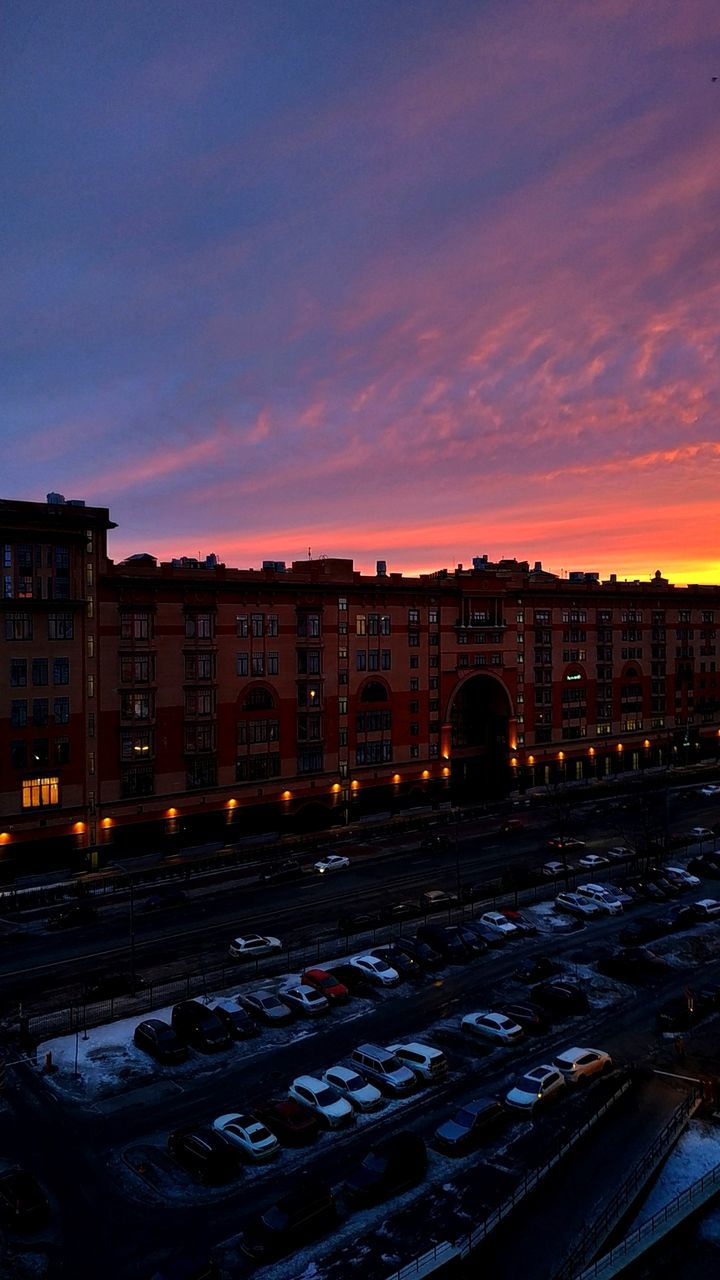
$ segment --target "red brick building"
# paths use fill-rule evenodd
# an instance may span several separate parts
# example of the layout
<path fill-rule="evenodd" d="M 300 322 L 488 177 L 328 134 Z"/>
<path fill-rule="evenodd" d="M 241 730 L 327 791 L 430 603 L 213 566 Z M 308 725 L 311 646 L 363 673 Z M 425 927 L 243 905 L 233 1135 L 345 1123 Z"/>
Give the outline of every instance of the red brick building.
<path fill-rule="evenodd" d="M 717 755 L 720 724 L 716 643 L 720 587 L 673 587 L 658 574 L 651 582 L 603 582 L 584 572 L 563 580 L 525 562 L 474 560 L 472 566 L 408 579 L 400 574 L 361 575 L 350 560 L 325 559 L 246 570 L 184 559 L 167 565 L 139 555 L 116 565 L 106 557 L 109 511 L 55 500 L 44 503 L 0 502 L 3 590 L 0 600 L 0 854 L 18 863 L 37 848 L 65 857 L 71 848 L 157 849 L 169 840 L 197 843 L 252 831 L 317 827 L 435 799 L 476 798 L 556 779 L 573 779 Z"/>

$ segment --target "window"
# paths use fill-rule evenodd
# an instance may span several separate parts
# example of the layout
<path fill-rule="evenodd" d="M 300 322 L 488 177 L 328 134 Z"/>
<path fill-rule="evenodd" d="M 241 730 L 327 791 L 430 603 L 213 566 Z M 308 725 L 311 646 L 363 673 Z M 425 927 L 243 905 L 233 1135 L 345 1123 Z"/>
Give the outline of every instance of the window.
<path fill-rule="evenodd" d="M 323 770 L 323 751 L 321 747 L 307 747 L 298 752 L 298 774 L 304 774 L 314 772 L 319 772 Z"/>
<path fill-rule="evenodd" d="M 149 654 L 127 654 L 121 656 L 121 683 L 149 683 L 152 678 L 152 662 Z"/>
<path fill-rule="evenodd" d="M 27 724 L 27 700 L 11 700 L 11 723 L 12 727 L 25 727 Z"/>
<path fill-rule="evenodd" d="M 408 625 L 410 626 L 419 624 L 420 620 L 420 615 L 418 609 L 408 609 Z"/>
<path fill-rule="evenodd" d="M 437 625 L 439 620 L 439 613 L 437 608 L 430 608 L 428 612 L 428 621 L 429 625 Z"/>
<path fill-rule="evenodd" d="M 419 722 L 411 722 L 409 727 L 409 731 L 411 736 L 419 736 Z"/>
<path fill-rule="evenodd" d="M 193 611 L 186 614 L 185 621 L 185 638 L 204 639 L 212 639 L 213 633 L 213 615 L 208 612 L 197 612 Z"/>
<path fill-rule="evenodd" d="M 391 620 L 389 615 L 382 615 L 380 619 L 380 635 L 391 635 Z"/>
<path fill-rule="evenodd" d="M 186 775 L 186 783 L 187 789 L 198 789 L 217 785 L 217 764 L 215 759 L 202 757 L 189 760 Z"/>
<path fill-rule="evenodd" d="M 380 668 L 380 651 L 376 649 L 372 649 L 368 651 L 368 671 L 378 671 Z"/>
<path fill-rule="evenodd" d="M 322 727 L 321 718 L 317 716 L 305 714 L 300 714 L 297 718 L 297 739 L 302 742 L 309 741 L 320 741 L 322 738 Z"/>
<path fill-rule="evenodd" d="M 276 651 L 270 651 L 267 655 L 267 671 L 268 675 L 279 675 L 279 653 Z"/>
<path fill-rule="evenodd" d="M 254 638 L 261 638 L 264 633 L 264 614 L 251 614 L 251 633 Z"/>
<path fill-rule="evenodd" d="M 348 671 L 343 669 L 338 672 L 338 685 L 348 685 Z"/>
<path fill-rule="evenodd" d="M 299 612 L 297 619 L 297 636 L 302 637 L 316 638 L 321 636 L 321 614 L 313 612 Z"/>
<path fill-rule="evenodd" d="M 242 757 L 236 761 L 236 781 L 242 782 L 247 781 L 256 781 L 280 775 L 280 756 L 278 752 L 268 752 L 268 753 L 248 755 Z"/>
<path fill-rule="evenodd" d="M 359 697 L 361 702 L 387 702 L 387 692 L 383 684 L 377 681 L 368 681 L 364 686 Z"/>
<path fill-rule="evenodd" d="M 121 693 L 121 718 L 125 720 L 147 720 L 153 717 L 153 706 L 152 695 L 148 692 L 139 691 Z"/>
<path fill-rule="evenodd" d="M 88 737 L 93 738 L 95 737 L 95 713 L 91 711 L 88 715 Z"/>
<path fill-rule="evenodd" d="M 247 696 L 243 699 L 242 710 L 272 709 L 274 706 L 274 700 L 272 694 L 266 689 L 259 687 L 249 689 Z"/>
<path fill-rule="evenodd" d="M 252 661 L 251 665 L 252 675 L 256 677 L 263 676 L 264 674 L 264 654 L 261 652 L 252 654 Z"/>
<path fill-rule="evenodd" d="M 410 677 L 410 691 L 412 692 L 419 691 L 419 678 L 415 677 Z"/>
<path fill-rule="evenodd" d="M 362 743 L 356 746 L 355 761 L 358 766 L 382 763 L 392 761 L 392 744 L 386 741 Z"/>
<path fill-rule="evenodd" d="M 32 616 L 28 613 L 13 612 L 5 615 L 5 639 L 18 641 L 31 640 L 33 637 Z"/>
<path fill-rule="evenodd" d="M 32 682 L 33 686 L 47 686 L 48 682 L 48 660 L 44 658 L 33 658 L 31 668 L 32 676 Z"/>
<path fill-rule="evenodd" d="M 347 611 L 348 604 L 347 603 L 347 598 L 341 596 L 338 600 L 338 611 Z"/>
<path fill-rule="evenodd" d="M 367 623 L 367 634 L 371 636 L 377 636 L 379 633 L 379 615 L 375 613 L 368 614 Z"/>
<path fill-rule="evenodd" d="M 409 751 L 410 758 L 416 759 L 419 758 L 419 745 L 411 745 Z"/>
<path fill-rule="evenodd" d="M 185 697 L 185 714 L 190 717 L 199 716 L 208 716 L 213 714 L 214 708 L 214 694 L 212 690 L 197 689 L 195 690 L 186 690 Z M 132 695 L 138 697 L 143 695 Z"/>
<path fill-rule="evenodd" d="M 121 770 L 121 794 L 123 798 L 147 796 L 153 794 L 155 789 L 154 778 L 154 770 L 152 765 L 142 765 Z"/>
<path fill-rule="evenodd" d="M 411 655 L 409 661 L 410 669 L 419 669 L 419 655 Z"/>
<path fill-rule="evenodd" d="M 387 649 L 381 649 L 381 670 L 391 670 L 391 650 Z"/>
<path fill-rule="evenodd" d="M 48 699 L 33 699 L 32 706 L 32 722 L 34 726 L 44 726 L 48 724 Z"/>
<path fill-rule="evenodd" d="M 363 615 L 357 615 L 356 620 L 356 634 L 363 637 L 366 633 L 366 617 Z"/>
<path fill-rule="evenodd" d="M 204 753 L 213 751 L 215 747 L 215 730 L 213 725 L 204 725 L 188 725 L 185 729 L 185 754 Z"/>
<path fill-rule="evenodd" d="M 69 685 L 69 658 L 57 658 L 53 660 L 53 685 Z"/>
<path fill-rule="evenodd" d="M 23 781 L 22 786 L 22 809 L 44 808 L 56 806 L 60 803 L 59 796 L 59 777 L 39 777 Z"/>
<path fill-rule="evenodd" d="M 56 697 L 54 700 L 53 713 L 54 723 L 63 725 L 68 724 L 70 720 L 69 697 Z"/>
<path fill-rule="evenodd" d="M 430 690 L 437 690 L 439 687 L 439 680 L 437 676 L 429 677 L 428 686 Z M 411 682 L 411 690 L 412 688 L 412 680 Z"/>
<path fill-rule="evenodd" d="M 411 700 L 410 702 L 409 709 L 411 714 L 413 713 L 417 714 L 419 710 L 419 700 Z"/>
<path fill-rule="evenodd" d="M 151 614 L 149 610 L 136 610 L 121 613 L 121 639 L 127 640 L 146 641 L 151 638 Z"/>
<path fill-rule="evenodd" d="M 122 731 L 120 741 L 120 753 L 122 761 L 142 761 L 154 754 L 152 734 L 150 730 L 133 729 Z"/>
<path fill-rule="evenodd" d="M 266 617 L 266 635 L 270 637 L 278 637 L 278 615 L 272 614 L 268 614 Z"/>
<path fill-rule="evenodd" d="M 298 684 L 298 696 L 297 700 L 298 706 L 310 709 L 319 709 L 321 706 L 321 684 L 308 682 Z"/>
<path fill-rule="evenodd" d="M 536 609 L 534 615 L 535 623 L 541 625 L 550 625 L 551 621 L 551 610 L 544 610 Z"/>
<path fill-rule="evenodd" d="M 249 634 L 248 617 L 247 615 L 238 615 L 236 618 L 236 636 L 244 638 L 247 638 Z"/>
<path fill-rule="evenodd" d="M 338 712 L 340 716 L 346 716 L 348 713 L 348 700 L 346 696 L 342 696 L 338 698 Z"/>
<path fill-rule="evenodd" d="M 185 655 L 185 680 L 209 680 L 213 678 L 214 672 L 214 655 L 210 653 L 195 652 Z M 150 673 L 149 678 L 153 679 L 152 667 L 148 666 Z M 140 680 L 140 676 L 135 676 L 136 681 Z M 143 659 L 136 659 L 136 661 L 143 661 Z M 147 663 L 151 661 L 146 659 Z"/>
<path fill-rule="evenodd" d="M 297 668 L 298 674 L 308 675 L 319 675 L 321 670 L 321 651 L 318 649 L 297 649 Z"/>
<path fill-rule="evenodd" d="M 418 630 L 412 629 L 408 631 L 408 645 L 411 647 L 419 647 L 420 641 L 420 634 Z"/>
<path fill-rule="evenodd" d="M 240 652 L 236 654 L 236 675 L 240 677 L 247 677 L 249 673 L 249 656 L 248 652 Z"/>
<path fill-rule="evenodd" d="M 365 671 L 367 667 L 367 656 L 365 650 L 358 650 L 356 653 L 356 671 Z"/>

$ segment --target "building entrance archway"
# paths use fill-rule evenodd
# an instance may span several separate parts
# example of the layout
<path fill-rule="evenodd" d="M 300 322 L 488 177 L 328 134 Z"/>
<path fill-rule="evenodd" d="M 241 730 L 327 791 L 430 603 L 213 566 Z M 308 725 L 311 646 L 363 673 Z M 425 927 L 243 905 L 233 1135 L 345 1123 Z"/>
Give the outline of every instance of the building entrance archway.
<path fill-rule="evenodd" d="M 467 803 L 475 799 L 486 800 L 505 795 L 511 787 L 510 750 L 509 743 L 512 708 L 508 691 L 499 680 L 489 674 L 479 673 L 463 680 L 456 688 L 449 704 L 447 716 L 451 749 L 451 788 L 454 801 Z"/>

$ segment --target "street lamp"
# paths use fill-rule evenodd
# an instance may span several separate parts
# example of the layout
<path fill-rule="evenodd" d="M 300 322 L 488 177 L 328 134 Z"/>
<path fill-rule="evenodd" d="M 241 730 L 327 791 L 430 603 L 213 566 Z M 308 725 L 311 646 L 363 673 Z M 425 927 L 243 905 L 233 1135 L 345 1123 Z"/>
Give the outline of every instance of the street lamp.
<path fill-rule="evenodd" d="M 132 990 L 134 995 L 137 984 L 136 969 L 135 932 L 134 891 L 134 885 L 131 873 L 129 874 L 128 881 L 130 896 L 130 961 Z M 128 874 L 127 870 L 121 863 L 113 862 L 108 865 L 124 874 Z"/>

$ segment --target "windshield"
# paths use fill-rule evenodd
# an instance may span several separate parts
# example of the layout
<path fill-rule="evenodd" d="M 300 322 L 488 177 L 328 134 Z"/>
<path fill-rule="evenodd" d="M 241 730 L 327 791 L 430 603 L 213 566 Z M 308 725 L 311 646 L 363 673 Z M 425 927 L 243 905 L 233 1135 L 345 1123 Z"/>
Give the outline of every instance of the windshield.
<path fill-rule="evenodd" d="M 386 1165 L 386 1160 L 378 1155 L 374 1152 L 369 1152 L 362 1162 L 363 1168 L 374 1173 L 381 1174 L 385 1171 Z"/>
<path fill-rule="evenodd" d="M 356 1074 L 351 1074 L 346 1078 L 345 1087 L 349 1089 L 356 1090 L 366 1087 L 366 1082 Z"/>
<path fill-rule="evenodd" d="M 316 1102 L 319 1106 L 328 1106 L 338 1101 L 338 1095 L 336 1090 L 327 1086 L 323 1088 L 315 1090 L 314 1094 Z"/>

